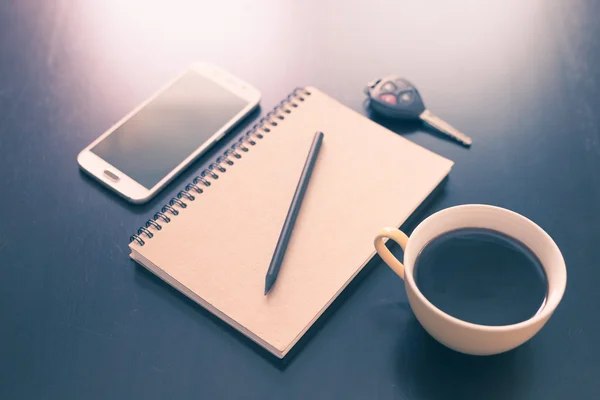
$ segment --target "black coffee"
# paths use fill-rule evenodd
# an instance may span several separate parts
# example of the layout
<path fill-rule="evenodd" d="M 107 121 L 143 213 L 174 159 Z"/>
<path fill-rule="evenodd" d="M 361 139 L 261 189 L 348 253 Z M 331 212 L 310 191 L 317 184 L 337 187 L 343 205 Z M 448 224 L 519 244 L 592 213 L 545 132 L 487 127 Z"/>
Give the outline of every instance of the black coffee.
<path fill-rule="evenodd" d="M 548 285 L 546 276 L 540 261 L 524 244 L 501 233 L 492 230 L 477 228 L 470 228 L 452 231 L 435 238 L 423 248 L 416 261 L 414 269 L 414 275 L 417 286 L 424 296 L 439 309 L 459 319 L 477 324 L 495 326 L 514 324 L 527 320 L 537 313 L 544 302 L 547 295 Z"/>

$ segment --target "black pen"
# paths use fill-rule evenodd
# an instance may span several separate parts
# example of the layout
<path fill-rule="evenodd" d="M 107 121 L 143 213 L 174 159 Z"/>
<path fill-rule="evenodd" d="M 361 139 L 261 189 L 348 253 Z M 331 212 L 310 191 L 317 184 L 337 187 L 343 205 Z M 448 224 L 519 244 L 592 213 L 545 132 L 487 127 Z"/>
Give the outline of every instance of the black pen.
<path fill-rule="evenodd" d="M 269 291 L 275 282 L 283 260 L 288 243 L 309 181 L 321 146 L 324 134 L 321 132 L 317 132 L 314 138 L 310 149 L 288 212 L 270 264 L 265 279 L 265 296 Z"/>

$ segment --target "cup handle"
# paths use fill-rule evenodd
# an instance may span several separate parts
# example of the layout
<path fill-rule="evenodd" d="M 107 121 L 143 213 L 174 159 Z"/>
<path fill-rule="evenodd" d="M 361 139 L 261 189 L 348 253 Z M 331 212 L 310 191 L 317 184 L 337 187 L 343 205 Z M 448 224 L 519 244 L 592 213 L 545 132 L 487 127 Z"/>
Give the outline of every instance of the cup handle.
<path fill-rule="evenodd" d="M 401 231 L 395 228 L 383 228 L 373 241 L 377 252 L 384 261 L 398 276 L 404 280 L 404 266 L 388 249 L 385 244 L 384 239 L 391 239 L 397 243 L 404 251 L 408 241 L 408 236 Z"/>

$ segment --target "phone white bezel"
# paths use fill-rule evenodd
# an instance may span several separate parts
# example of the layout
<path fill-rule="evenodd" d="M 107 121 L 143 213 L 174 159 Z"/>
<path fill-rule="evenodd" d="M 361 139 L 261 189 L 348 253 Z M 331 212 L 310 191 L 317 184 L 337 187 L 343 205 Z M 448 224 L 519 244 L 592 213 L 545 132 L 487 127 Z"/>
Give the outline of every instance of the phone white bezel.
<path fill-rule="evenodd" d="M 80 167 L 105 185 L 133 203 L 143 203 L 150 199 L 163 188 L 182 171 L 219 140 L 233 127 L 256 107 L 260 100 L 260 92 L 246 82 L 215 66 L 207 63 L 196 63 L 174 78 L 115 124 L 79 153 L 77 160 Z M 238 96 L 246 100 L 248 104 L 241 111 L 225 124 L 199 147 L 196 149 L 177 166 L 164 177 L 153 187 L 148 189 L 91 151 L 91 149 L 141 110 L 171 85 L 189 71 L 194 71 L 213 81 Z M 116 174 L 118 181 L 106 175 L 105 171 Z"/>

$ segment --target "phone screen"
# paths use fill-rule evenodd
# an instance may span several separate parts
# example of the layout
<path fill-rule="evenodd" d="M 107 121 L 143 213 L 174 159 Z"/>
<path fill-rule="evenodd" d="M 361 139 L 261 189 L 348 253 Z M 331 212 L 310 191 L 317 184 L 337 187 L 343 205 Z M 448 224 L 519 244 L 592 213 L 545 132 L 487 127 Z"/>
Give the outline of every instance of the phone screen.
<path fill-rule="evenodd" d="M 192 153 L 248 105 L 248 101 L 234 94 L 222 86 L 198 73 L 191 71 L 185 74 L 124 123 L 91 149 L 91 151 L 148 189 L 153 187 Z"/>

